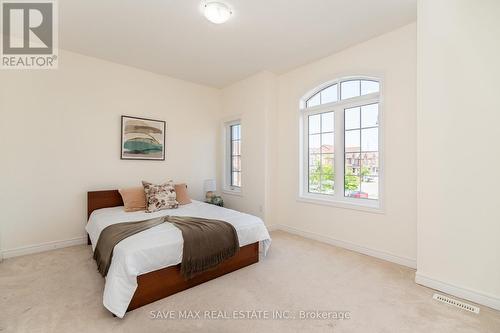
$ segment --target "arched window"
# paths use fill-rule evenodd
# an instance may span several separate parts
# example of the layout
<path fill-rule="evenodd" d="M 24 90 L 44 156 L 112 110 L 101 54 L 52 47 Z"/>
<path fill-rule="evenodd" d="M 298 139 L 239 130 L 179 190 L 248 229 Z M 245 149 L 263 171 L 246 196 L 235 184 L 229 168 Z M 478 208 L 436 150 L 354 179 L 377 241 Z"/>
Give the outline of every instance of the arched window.
<path fill-rule="evenodd" d="M 335 203 L 342 205 L 349 204 L 374 208 L 380 208 L 381 160 L 380 151 L 381 109 L 380 105 L 381 87 L 379 79 L 364 77 L 350 77 L 325 83 L 305 95 L 300 101 L 302 146 L 301 153 L 301 180 L 300 195 L 302 199 Z"/>

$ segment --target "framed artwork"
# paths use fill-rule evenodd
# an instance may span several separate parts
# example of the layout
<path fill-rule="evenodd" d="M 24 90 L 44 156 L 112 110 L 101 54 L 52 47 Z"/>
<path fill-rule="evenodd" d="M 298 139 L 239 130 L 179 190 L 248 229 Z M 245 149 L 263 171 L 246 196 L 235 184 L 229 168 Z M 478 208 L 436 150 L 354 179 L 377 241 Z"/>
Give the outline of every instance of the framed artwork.
<path fill-rule="evenodd" d="M 121 159 L 134 160 L 165 160 L 165 139 L 166 125 L 165 121 L 142 118 L 127 116 L 121 116 Z"/>

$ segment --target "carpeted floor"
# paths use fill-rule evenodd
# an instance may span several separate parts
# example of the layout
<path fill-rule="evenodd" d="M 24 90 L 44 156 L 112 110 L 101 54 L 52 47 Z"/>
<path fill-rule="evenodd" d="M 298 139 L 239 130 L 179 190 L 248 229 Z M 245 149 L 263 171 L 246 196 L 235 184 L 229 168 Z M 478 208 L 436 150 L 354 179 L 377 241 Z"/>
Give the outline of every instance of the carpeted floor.
<path fill-rule="evenodd" d="M 123 319 L 114 318 L 102 305 L 103 280 L 97 272 L 88 246 L 77 246 L 34 255 L 5 260 L 0 265 L 0 332 L 191 332 L 197 330 L 208 332 L 426 332 L 500 332 L 500 313 L 482 306 L 480 315 L 476 315 L 432 300 L 433 291 L 415 284 L 413 270 L 356 253 L 281 232 L 272 232 L 273 243 L 269 255 L 256 264 L 128 313 Z M 337 311 L 348 311 L 351 319 L 300 319 L 301 311 L 317 311 L 327 316 L 341 315 Z M 200 311 L 201 319 L 179 319 L 182 310 Z M 223 319 L 216 317 L 225 316 L 235 317 L 259 316 L 259 310 L 261 319 Z M 273 311 L 284 316 L 295 316 L 295 319 L 272 319 Z M 161 319 L 171 315 L 176 319 Z M 205 311 L 215 310 L 208 316 Z"/>

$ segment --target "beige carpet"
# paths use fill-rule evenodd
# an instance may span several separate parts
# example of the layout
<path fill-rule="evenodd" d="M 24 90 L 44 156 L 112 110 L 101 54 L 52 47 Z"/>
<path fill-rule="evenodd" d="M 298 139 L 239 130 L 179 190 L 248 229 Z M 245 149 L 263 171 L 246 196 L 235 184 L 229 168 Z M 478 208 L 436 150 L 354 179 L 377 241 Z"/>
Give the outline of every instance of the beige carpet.
<path fill-rule="evenodd" d="M 97 272 L 88 246 L 77 246 L 34 255 L 5 260 L 0 265 L 0 332 L 191 332 L 197 330 L 208 332 L 423 332 L 500 332 L 500 313 L 482 306 L 480 316 L 431 300 L 434 291 L 414 284 L 414 270 L 334 247 L 281 232 L 274 232 L 271 252 L 259 263 L 128 313 L 124 319 L 113 318 L 102 306 L 103 280 Z M 209 310 L 224 310 L 231 314 L 236 310 L 272 311 L 276 310 L 289 311 L 289 315 L 300 316 L 300 310 L 349 311 L 351 316 L 349 320 L 261 319 L 226 319 L 204 318 L 203 312 Z M 179 310 L 201 311 L 202 319 L 152 319 L 151 311 L 170 311 L 177 316 Z"/>

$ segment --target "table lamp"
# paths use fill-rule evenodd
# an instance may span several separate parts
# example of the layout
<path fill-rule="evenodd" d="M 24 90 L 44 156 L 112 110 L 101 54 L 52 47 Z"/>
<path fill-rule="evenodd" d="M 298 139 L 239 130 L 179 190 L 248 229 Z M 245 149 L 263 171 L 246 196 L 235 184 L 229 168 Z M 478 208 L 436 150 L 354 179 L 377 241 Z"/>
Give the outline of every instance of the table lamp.
<path fill-rule="evenodd" d="M 210 202 L 212 197 L 214 196 L 214 191 L 216 191 L 216 180 L 214 179 L 208 179 L 204 181 L 204 189 L 206 193 L 206 201 L 209 202 Z"/>

